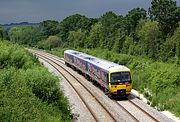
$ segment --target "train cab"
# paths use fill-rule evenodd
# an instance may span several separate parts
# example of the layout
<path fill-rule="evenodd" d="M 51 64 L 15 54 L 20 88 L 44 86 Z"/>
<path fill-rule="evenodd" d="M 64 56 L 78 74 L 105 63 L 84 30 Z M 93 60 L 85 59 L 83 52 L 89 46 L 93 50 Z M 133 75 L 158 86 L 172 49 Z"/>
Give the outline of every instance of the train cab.
<path fill-rule="evenodd" d="M 114 94 L 120 96 L 126 96 L 130 94 L 132 87 L 132 83 L 131 78 L 130 71 L 116 71 L 114 72 L 110 72 L 109 75 L 109 90 L 111 94 Z"/>

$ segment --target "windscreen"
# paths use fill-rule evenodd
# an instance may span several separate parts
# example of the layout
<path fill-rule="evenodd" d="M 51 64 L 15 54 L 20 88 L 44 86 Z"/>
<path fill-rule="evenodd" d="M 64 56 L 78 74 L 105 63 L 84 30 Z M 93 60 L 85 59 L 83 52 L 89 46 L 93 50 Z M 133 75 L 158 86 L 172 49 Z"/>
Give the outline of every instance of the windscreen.
<path fill-rule="evenodd" d="M 112 85 L 121 84 L 130 84 L 131 83 L 130 72 L 117 72 L 115 73 L 111 73 L 111 77 L 110 80 L 112 81 L 110 81 Z"/>

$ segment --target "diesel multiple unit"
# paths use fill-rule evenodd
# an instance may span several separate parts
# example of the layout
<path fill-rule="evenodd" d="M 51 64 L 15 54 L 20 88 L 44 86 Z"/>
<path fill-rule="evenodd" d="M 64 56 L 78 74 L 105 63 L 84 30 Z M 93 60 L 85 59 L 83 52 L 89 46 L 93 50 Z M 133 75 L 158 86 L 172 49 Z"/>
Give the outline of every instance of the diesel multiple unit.
<path fill-rule="evenodd" d="M 117 96 L 126 96 L 130 94 L 132 88 L 132 84 L 130 72 L 130 69 L 124 66 L 116 64 L 112 62 L 95 57 L 84 53 L 72 50 L 66 50 L 64 53 L 64 57 L 66 65 L 70 66 L 78 70 L 82 73 L 87 77 L 93 81 L 99 84 L 105 91 L 110 96 L 114 95 Z"/>

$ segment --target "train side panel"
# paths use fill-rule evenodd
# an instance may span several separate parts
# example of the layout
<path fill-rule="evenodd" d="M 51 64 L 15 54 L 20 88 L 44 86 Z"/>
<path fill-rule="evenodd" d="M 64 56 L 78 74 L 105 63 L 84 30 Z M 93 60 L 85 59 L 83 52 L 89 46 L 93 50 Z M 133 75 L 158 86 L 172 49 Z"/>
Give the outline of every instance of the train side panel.
<path fill-rule="evenodd" d="M 108 76 L 108 72 L 101 68 L 80 58 L 73 55 L 67 54 L 65 52 L 64 57 L 65 61 L 71 65 L 72 65 L 82 72 L 83 73 L 87 74 L 88 75 L 95 81 L 103 87 L 107 89 L 108 91 L 109 89 Z"/>

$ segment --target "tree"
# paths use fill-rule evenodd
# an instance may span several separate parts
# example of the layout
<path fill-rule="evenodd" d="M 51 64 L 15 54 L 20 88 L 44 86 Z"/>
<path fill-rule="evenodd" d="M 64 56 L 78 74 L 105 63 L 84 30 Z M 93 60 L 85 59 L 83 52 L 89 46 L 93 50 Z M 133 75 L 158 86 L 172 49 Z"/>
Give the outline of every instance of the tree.
<path fill-rule="evenodd" d="M 119 24 L 115 23 L 118 21 L 118 16 L 114 13 L 112 11 L 108 11 L 110 12 L 106 12 L 104 15 L 103 14 L 99 20 L 103 27 L 103 30 L 106 36 L 110 35 L 111 34 L 118 28 L 120 27 L 116 26 Z"/>
<path fill-rule="evenodd" d="M 90 34 L 88 38 L 87 47 L 94 48 L 95 48 L 100 46 L 100 42 L 102 39 L 102 24 L 101 23 L 97 23 L 93 25 L 91 30 L 90 33 Z"/>
<path fill-rule="evenodd" d="M 117 20 L 118 16 L 114 13 L 112 11 L 108 11 L 110 12 L 107 12 L 101 16 L 100 21 L 104 27 L 112 27 L 112 24 L 116 24 L 115 23 Z"/>
<path fill-rule="evenodd" d="M 63 41 L 67 41 L 68 35 L 69 37 L 69 32 L 72 31 L 78 31 L 80 29 L 83 31 L 90 31 L 91 27 L 91 25 L 93 25 L 96 21 L 96 19 L 90 19 L 84 16 L 77 14 L 70 16 L 66 18 L 62 21 L 60 23 L 59 27 L 60 31 L 60 35 Z"/>
<path fill-rule="evenodd" d="M 21 28 L 13 27 L 8 31 L 8 35 L 10 39 L 10 41 L 17 42 L 17 43 L 21 43 L 21 39 L 20 39 L 22 36 L 22 29 Z"/>
<path fill-rule="evenodd" d="M 15 27 L 11 28 L 8 32 L 8 37 L 9 35 L 10 41 L 11 41 L 21 44 L 27 44 L 31 46 L 35 46 L 40 39 L 41 39 L 39 31 L 38 32 L 37 28 L 30 26 L 26 26 L 28 27 L 20 27 L 22 28 Z"/>
<path fill-rule="evenodd" d="M 180 28 L 177 28 L 177 29 L 172 37 L 168 38 L 167 37 L 166 43 L 165 41 L 161 47 L 161 57 L 163 61 L 167 61 L 169 59 L 173 57 L 179 59 L 180 59 Z"/>
<path fill-rule="evenodd" d="M 86 32 L 81 30 L 80 28 L 78 31 L 70 31 L 70 33 L 68 37 L 68 44 L 70 47 L 77 48 L 83 48 L 84 46 L 84 45 L 86 38 Z"/>
<path fill-rule="evenodd" d="M 59 47 L 62 43 L 61 39 L 59 37 L 55 36 L 49 36 L 46 41 L 45 43 L 48 49 L 55 48 L 55 47 Z"/>
<path fill-rule="evenodd" d="M 160 46 L 162 42 L 161 41 L 161 36 L 162 34 L 158 26 L 158 24 L 159 23 L 155 22 L 148 21 L 144 23 L 141 28 L 140 27 L 138 31 L 137 29 L 137 35 L 139 39 L 139 40 L 138 44 L 140 48 L 139 49 L 141 53 L 141 55 L 147 56 L 151 58 L 156 59 L 158 58 L 158 55 L 160 50 Z"/>
<path fill-rule="evenodd" d="M 42 22 L 41 22 L 39 27 L 42 35 L 45 37 L 47 37 L 55 35 L 59 33 L 60 31 L 58 27 L 59 23 L 58 21 L 51 20 L 47 20 Z"/>
<path fill-rule="evenodd" d="M 166 36 L 168 35 L 166 34 L 168 34 L 172 35 L 174 31 L 178 25 L 178 23 L 180 20 L 180 9 L 176 6 L 176 2 L 172 0 L 152 0 L 151 5 L 152 5 L 149 9 L 149 14 L 151 19 L 154 20 L 158 21 L 159 22 L 160 28 L 163 32 L 163 35 Z"/>
<path fill-rule="evenodd" d="M 125 30 L 126 30 L 128 35 L 133 34 L 134 34 L 136 27 L 138 24 L 140 20 L 146 19 L 146 10 L 142 8 L 135 8 L 131 10 L 130 10 L 126 16 L 125 19 L 124 24 L 125 22 Z"/>
<path fill-rule="evenodd" d="M 0 27 L 0 39 L 3 39 L 3 28 L 1 24 Z"/>
<path fill-rule="evenodd" d="M 117 52 L 118 53 L 120 53 L 123 47 L 123 45 L 125 38 L 126 35 L 125 34 L 123 31 L 124 30 L 118 29 L 116 32 L 114 40 L 113 50 Z"/>
<path fill-rule="evenodd" d="M 107 12 L 103 15 L 101 17 L 99 20 L 99 21 L 102 25 L 102 31 L 101 29 L 102 36 L 101 40 L 100 44 L 101 42 L 101 47 L 104 48 L 111 50 L 113 49 L 114 41 L 115 36 L 116 32 L 120 26 L 122 24 L 118 24 L 122 21 L 120 21 L 122 17 L 120 15 L 120 17 L 116 15 L 116 14 L 111 11 L 110 11 L 108 12 Z"/>
<path fill-rule="evenodd" d="M 23 44 L 27 44 L 31 46 L 35 46 L 37 43 L 37 42 L 41 40 L 41 36 L 39 30 L 37 28 L 30 26 L 26 26 L 28 27 L 23 27 L 22 30 L 21 43 Z"/>
<path fill-rule="evenodd" d="M 53 48 L 59 47 L 62 46 L 63 47 L 62 41 L 61 38 L 60 38 L 56 36 L 50 36 L 45 40 L 41 40 L 43 41 L 38 42 L 38 46 L 39 48 L 51 50 Z"/>
<path fill-rule="evenodd" d="M 134 45 L 133 38 L 129 36 L 127 36 L 126 35 L 125 40 L 123 44 L 122 51 L 120 52 L 127 54 L 134 54 L 133 47 L 134 46 L 133 43 Z"/>

